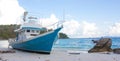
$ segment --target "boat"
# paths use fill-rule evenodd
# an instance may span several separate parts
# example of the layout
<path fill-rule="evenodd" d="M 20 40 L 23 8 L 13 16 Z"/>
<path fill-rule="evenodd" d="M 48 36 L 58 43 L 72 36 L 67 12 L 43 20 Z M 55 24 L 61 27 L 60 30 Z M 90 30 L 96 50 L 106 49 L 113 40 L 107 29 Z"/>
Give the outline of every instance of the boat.
<path fill-rule="evenodd" d="M 16 33 L 16 38 L 12 39 L 9 39 L 9 46 L 10 46 L 14 49 L 18 49 L 20 50 L 33 52 L 44 53 L 50 54 L 52 49 L 52 47 L 55 42 L 58 38 L 58 33 L 63 27 L 63 26 L 61 22 L 57 22 L 51 25 L 50 27 L 54 26 L 53 27 L 52 29 L 46 28 L 49 26 L 45 27 L 44 27 L 37 23 L 37 18 L 33 17 L 28 17 L 26 20 L 26 16 L 27 12 L 25 12 L 24 15 L 23 19 L 23 23 L 21 24 L 19 28 L 14 30 Z"/>

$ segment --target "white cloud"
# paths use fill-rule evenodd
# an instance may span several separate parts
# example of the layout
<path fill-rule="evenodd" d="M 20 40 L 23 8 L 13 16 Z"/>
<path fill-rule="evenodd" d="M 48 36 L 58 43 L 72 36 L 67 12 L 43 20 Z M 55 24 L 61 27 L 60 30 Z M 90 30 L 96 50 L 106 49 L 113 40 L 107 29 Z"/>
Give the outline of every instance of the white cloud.
<path fill-rule="evenodd" d="M 64 22 L 63 26 L 64 26 L 62 30 L 60 32 L 66 33 L 67 35 L 72 36 L 78 34 L 78 31 L 80 26 L 79 22 L 78 22 L 74 20 L 72 20 Z M 53 14 L 51 14 L 50 18 L 42 18 L 41 17 L 40 22 L 42 25 L 43 26 L 45 27 L 53 24 L 59 21 L 58 17 L 57 19 L 56 16 Z"/>
<path fill-rule="evenodd" d="M 120 23 L 115 23 L 113 27 L 112 25 L 109 30 L 109 35 L 112 36 L 120 36 Z"/>
<path fill-rule="evenodd" d="M 60 32 L 66 33 L 68 36 L 73 38 L 78 37 L 96 37 L 101 36 L 101 34 L 98 28 L 95 23 L 91 23 L 86 21 L 80 22 L 76 21 L 78 20 L 70 19 L 72 20 L 66 20 L 63 24 L 63 28 Z M 55 23 L 59 21 L 58 17 L 57 19 L 56 16 L 53 14 L 51 14 L 50 18 L 43 18 L 39 19 L 42 21 L 40 21 L 42 24 L 42 26 L 46 26 L 45 27 Z"/>
<path fill-rule="evenodd" d="M 21 15 L 23 14 L 23 12 L 25 11 L 22 7 L 20 7 L 17 0 L 0 0 L 0 24 L 16 24 L 16 22 L 19 22 L 20 18 Z M 18 20 L 18 21 L 17 21 Z"/>
<path fill-rule="evenodd" d="M 64 24 L 64 29 L 63 27 L 62 32 L 66 33 L 67 35 L 73 38 L 76 37 L 98 37 L 102 35 L 102 34 L 99 30 L 95 23 L 90 23 L 85 21 L 81 22 L 79 22 L 75 20 L 68 20 L 70 21 L 66 21 Z"/>
<path fill-rule="evenodd" d="M 66 33 L 69 37 L 73 38 L 84 37 L 96 37 L 111 36 L 120 36 L 120 30 L 119 32 L 120 28 L 120 23 L 115 23 L 114 26 L 112 26 L 110 25 L 112 24 L 107 24 L 107 25 L 105 24 L 101 25 L 105 27 L 100 27 L 102 26 L 98 24 L 93 22 L 84 21 L 80 21 L 72 19 L 68 18 L 70 19 L 66 19 L 66 20 L 63 24 L 63 28 L 60 32 Z M 42 20 L 42 24 L 43 26 L 47 26 L 51 24 L 55 23 L 59 21 L 58 17 L 57 19 L 56 17 L 53 13 L 50 17 L 51 18 L 43 18 L 39 20 Z M 108 26 L 111 26 L 110 29 Z"/>
<path fill-rule="evenodd" d="M 91 23 L 84 21 L 83 20 L 83 25 L 82 26 L 83 32 L 82 36 L 85 37 L 97 37 L 101 36 L 101 34 L 98 28 L 95 23 Z"/>
<path fill-rule="evenodd" d="M 40 23 L 43 27 L 48 27 L 48 28 L 51 28 L 51 27 L 49 27 L 50 26 L 59 21 L 59 20 L 58 18 L 56 18 L 56 16 L 54 14 L 51 14 L 50 18 L 42 18 L 40 19 Z M 53 28 L 53 27 L 52 28 Z"/>
<path fill-rule="evenodd" d="M 80 31 L 80 23 L 78 21 L 72 20 L 68 20 L 70 21 L 67 21 L 63 24 L 64 28 L 60 31 L 67 34 L 68 36 L 73 37 L 77 37 L 79 35 Z"/>
<path fill-rule="evenodd" d="M 120 30 L 119 32 L 120 28 L 120 23 L 115 23 L 115 25 L 111 27 L 110 28 L 110 29 L 107 27 L 111 25 L 107 25 L 104 27 L 103 28 L 97 25 L 97 23 L 90 22 L 86 21 L 80 21 L 68 18 L 70 19 L 68 20 L 66 20 L 63 24 L 63 28 L 60 32 L 66 33 L 69 37 L 73 38 L 84 37 L 95 37 L 110 36 L 120 36 Z M 42 25 L 45 26 L 46 26 L 50 25 L 59 21 L 58 17 L 57 19 L 56 17 L 53 13 L 50 17 L 51 18 L 45 18 L 39 19 L 42 21 Z"/>

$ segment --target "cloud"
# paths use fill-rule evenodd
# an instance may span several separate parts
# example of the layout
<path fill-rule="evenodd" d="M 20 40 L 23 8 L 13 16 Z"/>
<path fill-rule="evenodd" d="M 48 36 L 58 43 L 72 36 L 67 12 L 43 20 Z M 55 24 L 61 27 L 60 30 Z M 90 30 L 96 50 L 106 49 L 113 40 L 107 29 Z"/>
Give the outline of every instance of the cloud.
<path fill-rule="evenodd" d="M 120 21 L 119 23 L 115 23 L 114 25 L 109 28 L 109 35 L 112 36 L 120 36 Z"/>
<path fill-rule="evenodd" d="M 62 30 L 60 32 L 66 33 L 67 35 L 72 36 L 78 34 L 78 31 L 80 26 L 79 22 L 78 22 L 74 20 L 69 20 L 71 21 L 67 21 L 63 23 L 63 27 L 64 26 Z M 41 18 L 40 20 L 40 24 L 45 27 L 47 26 L 48 28 L 48 26 L 53 24 L 59 21 L 58 17 L 57 19 L 56 16 L 54 14 L 50 14 L 52 15 L 48 18 Z"/>
<path fill-rule="evenodd" d="M 48 18 L 40 18 L 40 24 L 44 27 L 48 27 L 59 21 L 58 17 L 57 19 L 56 16 L 54 14 L 50 14 L 52 15 Z M 50 28 L 51 28 L 51 27 L 50 26 Z"/>
<path fill-rule="evenodd" d="M 85 21 L 80 22 L 76 20 L 72 19 L 68 19 L 70 20 L 66 20 L 63 24 L 63 28 L 60 32 L 66 33 L 69 37 L 73 38 L 84 37 L 96 37 L 101 36 L 101 34 L 98 27 L 97 27 L 95 23 L 93 23 Z M 50 14 L 52 15 L 48 18 L 41 18 L 40 21 L 43 27 L 44 25 L 45 27 L 53 24 L 59 21 L 58 17 L 57 19 L 56 16 L 54 14 Z"/>
<path fill-rule="evenodd" d="M 83 32 L 82 36 L 84 37 L 88 36 L 86 37 L 97 37 L 101 36 L 101 34 L 96 24 L 97 23 L 92 23 L 84 21 L 83 21 L 82 25 L 83 24 L 82 26 Z"/>
<path fill-rule="evenodd" d="M 80 21 L 73 19 L 74 18 L 70 15 L 68 15 L 68 17 L 64 23 L 63 24 L 63 28 L 60 32 L 66 33 L 69 37 L 73 38 L 86 37 L 84 38 L 91 37 L 97 37 L 112 36 L 120 36 L 120 30 L 119 32 L 120 28 L 120 21 L 119 23 L 115 23 L 113 27 L 112 25 L 111 27 L 112 23 L 110 24 L 105 25 L 107 24 L 103 24 L 101 27 L 101 24 L 99 24 L 92 22 L 85 21 L 83 20 Z M 42 21 L 42 25 L 45 26 L 46 26 L 50 25 L 59 21 L 60 19 L 57 18 L 55 14 L 50 14 L 52 15 L 48 18 L 44 18 L 40 19 Z"/>
<path fill-rule="evenodd" d="M 79 36 L 80 30 L 81 27 L 79 22 L 75 20 L 71 19 L 73 20 L 66 21 L 63 25 L 64 26 L 62 30 L 60 31 L 64 33 L 65 33 L 70 37 L 75 37 Z"/>
<path fill-rule="evenodd" d="M 66 24 L 65 28 L 67 33 L 67 34 L 71 35 L 71 37 L 98 37 L 101 36 L 101 34 L 98 28 L 95 23 L 91 23 L 86 21 L 78 22 L 77 20 L 68 21 L 68 23 Z M 68 31 L 68 30 L 70 30 Z M 64 32 L 65 32 L 65 31 Z M 69 32 L 69 33 L 68 33 Z"/>
<path fill-rule="evenodd" d="M 97 24 L 85 21 L 79 22 L 76 20 L 68 20 L 70 21 L 66 21 L 64 24 L 64 27 L 61 32 L 65 33 L 70 37 L 74 38 L 75 36 L 75 38 L 82 37 L 98 37 L 102 35 L 102 34 L 99 30 L 99 28 L 95 25 Z"/>
<path fill-rule="evenodd" d="M 0 24 L 17 24 L 15 23 L 20 21 L 20 17 L 23 13 L 25 10 L 20 6 L 19 5 L 17 0 L 0 0 Z"/>

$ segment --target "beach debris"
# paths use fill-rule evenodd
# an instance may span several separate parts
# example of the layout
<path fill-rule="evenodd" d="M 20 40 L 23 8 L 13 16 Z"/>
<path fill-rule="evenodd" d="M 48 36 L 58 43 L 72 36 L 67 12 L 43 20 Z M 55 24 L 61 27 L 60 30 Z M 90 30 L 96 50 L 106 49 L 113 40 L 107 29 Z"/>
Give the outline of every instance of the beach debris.
<path fill-rule="evenodd" d="M 2 60 L 2 57 L 0 57 L 0 60 Z"/>
<path fill-rule="evenodd" d="M 41 58 L 39 57 L 38 57 L 39 59 Z"/>
<path fill-rule="evenodd" d="M 113 59 L 114 61 L 118 61 L 114 56 Z"/>
<path fill-rule="evenodd" d="M 46 60 L 44 61 L 51 61 L 48 59 Z"/>
<path fill-rule="evenodd" d="M 80 54 L 80 51 L 66 51 L 70 54 L 76 54 L 74 55 L 79 54 Z"/>
<path fill-rule="evenodd" d="M 4 58 L 0 57 L 0 61 L 9 61 L 6 59 L 2 59 Z"/>
<path fill-rule="evenodd" d="M 11 50 L 7 49 L 2 49 L 1 48 L 0 53 L 15 53 L 15 51 L 10 49 Z"/>
<path fill-rule="evenodd" d="M 111 54 L 113 52 L 98 52 L 101 54 Z"/>
<path fill-rule="evenodd" d="M 114 50 L 113 48 L 113 53 L 120 54 L 120 48 L 115 48 Z"/>
<path fill-rule="evenodd" d="M 112 52 L 111 46 L 112 44 L 112 40 L 109 38 L 101 38 L 101 39 L 97 41 L 95 46 L 87 52 L 90 52 L 88 53 L 99 52 Z M 93 41 L 93 40 L 92 39 L 92 41 Z"/>

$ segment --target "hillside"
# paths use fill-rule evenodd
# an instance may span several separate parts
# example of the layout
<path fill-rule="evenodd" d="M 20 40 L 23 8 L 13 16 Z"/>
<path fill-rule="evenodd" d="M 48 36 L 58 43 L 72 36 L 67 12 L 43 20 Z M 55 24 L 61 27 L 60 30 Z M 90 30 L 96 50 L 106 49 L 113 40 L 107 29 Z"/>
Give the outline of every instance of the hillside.
<path fill-rule="evenodd" d="M 16 25 L 0 25 L 0 39 L 4 39 L 13 38 L 15 37 L 15 32 L 12 31 L 14 30 Z"/>

